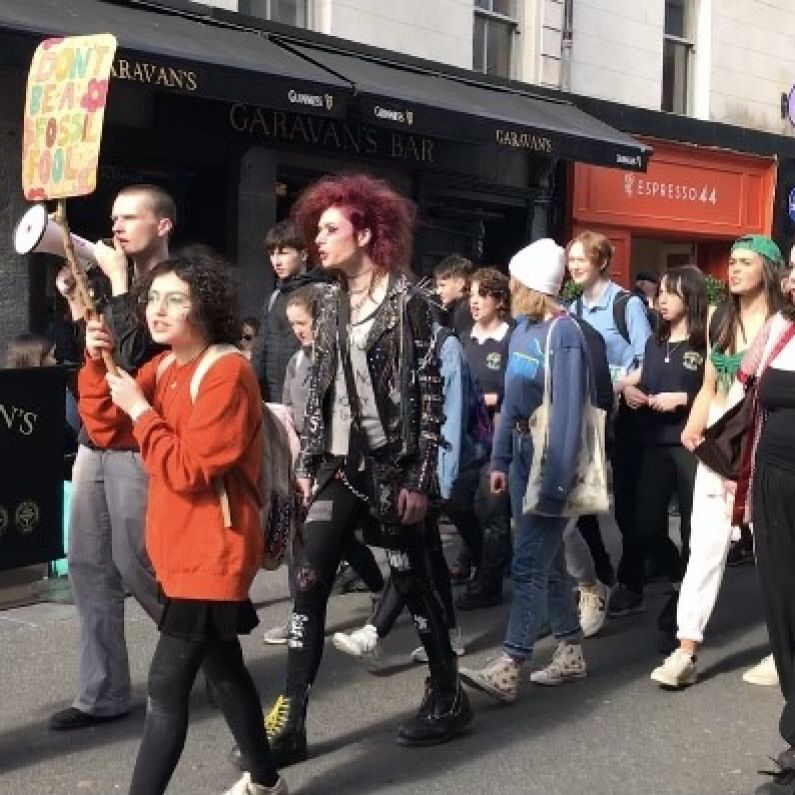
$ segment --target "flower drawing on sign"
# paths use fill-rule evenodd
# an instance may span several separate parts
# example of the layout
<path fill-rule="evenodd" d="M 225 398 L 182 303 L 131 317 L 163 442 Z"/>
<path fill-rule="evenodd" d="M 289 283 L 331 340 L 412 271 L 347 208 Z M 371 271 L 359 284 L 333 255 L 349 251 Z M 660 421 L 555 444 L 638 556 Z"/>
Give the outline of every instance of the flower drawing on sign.
<path fill-rule="evenodd" d="M 43 41 L 40 46 L 46 50 L 58 45 L 64 40 L 63 37 L 53 37 L 55 38 L 50 38 Z"/>
<path fill-rule="evenodd" d="M 108 80 L 89 79 L 86 92 L 81 99 L 81 107 L 90 112 L 96 111 L 105 107 L 108 88 Z"/>

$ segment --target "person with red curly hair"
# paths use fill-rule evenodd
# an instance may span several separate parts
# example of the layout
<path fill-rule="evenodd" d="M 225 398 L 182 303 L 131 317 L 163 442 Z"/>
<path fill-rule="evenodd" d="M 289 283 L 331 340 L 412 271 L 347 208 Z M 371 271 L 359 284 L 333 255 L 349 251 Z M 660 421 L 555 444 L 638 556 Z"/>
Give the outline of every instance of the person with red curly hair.
<path fill-rule="evenodd" d="M 412 287 L 406 275 L 412 250 L 413 205 L 385 183 L 362 175 L 326 177 L 308 188 L 297 202 L 291 215 L 323 266 L 337 276 L 337 282 L 320 287 L 315 344 L 297 474 L 308 513 L 294 544 L 294 608 L 289 635 L 286 687 L 265 719 L 270 744 L 281 766 L 307 758 L 305 719 L 309 690 L 315 680 L 323 652 L 326 606 L 341 554 L 358 525 L 366 521 L 374 542 L 386 548 L 393 582 L 407 603 L 430 663 L 425 695 L 416 716 L 399 727 L 398 742 L 411 747 L 445 742 L 460 732 L 473 715 L 459 678 L 442 605 L 431 583 L 423 525 L 434 485 L 441 420 L 441 382 L 433 344 L 433 320 L 427 295 Z"/>

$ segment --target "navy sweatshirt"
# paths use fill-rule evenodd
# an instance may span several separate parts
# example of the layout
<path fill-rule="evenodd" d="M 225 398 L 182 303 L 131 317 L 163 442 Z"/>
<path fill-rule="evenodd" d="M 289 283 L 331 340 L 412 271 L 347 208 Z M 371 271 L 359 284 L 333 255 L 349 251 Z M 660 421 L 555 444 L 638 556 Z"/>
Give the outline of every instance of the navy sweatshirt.
<path fill-rule="evenodd" d="M 549 440 L 538 512 L 547 515 L 560 515 L 574 482 L 581 439 L 582 411 L 588 381 L 588 357 L 583 337 L 574 320 L 566 315 L 558 319 L 551 340 L 551 410 Z M 545 345 L 552 320 L 534 324 L 521 316 L 511 337 L 503 400 L 495 435 L 491 470 L 507 473 L 512 457 L 512 433 L 517 421 L 530 417 L 543 401 Z"/>

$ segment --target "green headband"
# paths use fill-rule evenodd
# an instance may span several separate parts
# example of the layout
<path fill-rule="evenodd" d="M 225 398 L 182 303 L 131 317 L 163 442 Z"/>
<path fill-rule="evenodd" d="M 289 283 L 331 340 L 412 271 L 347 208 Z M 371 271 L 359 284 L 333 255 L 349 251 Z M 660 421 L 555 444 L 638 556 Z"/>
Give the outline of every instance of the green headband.
<path fill-rule="evenodd" d="M 777 244 L 771 239 L 765 236 L 759 235 L 747 235 L 737 239 L 732 246 L 731 251 L 733 253 L 738 249 L 746 249 L 751 251 L 764 257 L 777 266 L 783 265 L 783 257 Z"/>

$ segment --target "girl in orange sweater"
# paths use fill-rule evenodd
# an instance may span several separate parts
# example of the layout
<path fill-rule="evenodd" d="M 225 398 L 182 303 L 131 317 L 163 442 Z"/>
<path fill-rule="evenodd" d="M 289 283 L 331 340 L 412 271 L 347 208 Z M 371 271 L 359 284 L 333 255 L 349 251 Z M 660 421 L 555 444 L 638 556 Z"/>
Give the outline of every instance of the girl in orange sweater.
<path fill-rule="evenodd" d="M 145 542 L 163 595 L 164 609 L 159 628 L 161 633 L 149 671 L 147 716 L 129 795 L 162 795 L 181 755 L 187 730 L 189 693 L 200 666 L 212 685 L 229 726 L 242 751 L 247 773 L 226 795 L 283 795 L 288 791 L 273 763 L 260 713 L 258 695 L 245 665 L 237 634 L 250 632 L 258 623 L 248 590 L 262 562 L 263 542 L 259 512 L 261 505 L 262 416 L 258 385 L 248 362 L 234 352 L 217 358 L 200 379 L 197 393 L 191 396 L 191 380 L 210 344 L 235 342 L 238 330 L 234 317 L 234 296 L 228 273 L 206 258 L 187 257 L 168 260 L 153 268 L 140 287 L 148 327 L 155 342 L 172 348 L 144 365 L 134 378 L 121 370 L 116 376 L 107 373 L 99 353 L 114 344 L 101 320 L 88 323 L 86 343 L 87 360 L 79 375 L 83 419 L 92 438 L 132 427 L 149 479 Z M 218 496 L 218 484 L 223 484 L 231 509 L 225 518 Z"/>

